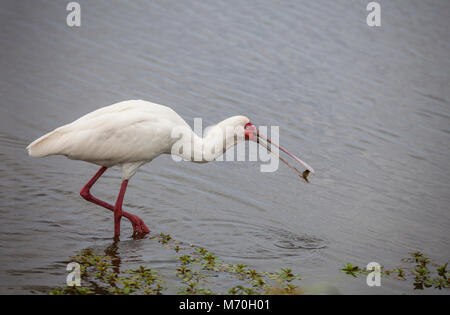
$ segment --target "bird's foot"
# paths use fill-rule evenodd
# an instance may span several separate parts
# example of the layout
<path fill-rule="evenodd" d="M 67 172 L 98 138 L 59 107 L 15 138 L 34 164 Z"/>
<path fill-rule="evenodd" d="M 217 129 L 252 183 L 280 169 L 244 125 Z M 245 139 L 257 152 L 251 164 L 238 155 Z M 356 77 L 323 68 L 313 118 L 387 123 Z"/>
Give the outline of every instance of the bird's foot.
<path fill-rule="evenodd" d="M 135 215 L 127 213 L 124 213 L 123 216 L 125 216 L 131 223 L 133 227 L 133 236 L 138 235 L 144 235 L 150 233 L 150 231 L 141 218 Z"/>

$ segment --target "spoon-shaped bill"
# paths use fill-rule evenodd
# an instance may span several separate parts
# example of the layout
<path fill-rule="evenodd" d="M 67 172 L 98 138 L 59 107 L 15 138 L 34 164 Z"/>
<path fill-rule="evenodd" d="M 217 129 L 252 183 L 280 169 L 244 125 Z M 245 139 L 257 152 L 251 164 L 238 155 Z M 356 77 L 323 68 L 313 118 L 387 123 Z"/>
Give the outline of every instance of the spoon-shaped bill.
<path fill-rule="evenodd" d="M 268 143 L 278 148 L 292 158 L 301 164 L 307 170 L 314 175 L 315 173 L 314 169 L 305 162 L 300 159 L 294 155 L 290 153 L 282 147 L 273 142 L 268 138 L 262 135 L 258 132 L 257 134 L 258 138 L 262 138 L 264 140 Z"/>

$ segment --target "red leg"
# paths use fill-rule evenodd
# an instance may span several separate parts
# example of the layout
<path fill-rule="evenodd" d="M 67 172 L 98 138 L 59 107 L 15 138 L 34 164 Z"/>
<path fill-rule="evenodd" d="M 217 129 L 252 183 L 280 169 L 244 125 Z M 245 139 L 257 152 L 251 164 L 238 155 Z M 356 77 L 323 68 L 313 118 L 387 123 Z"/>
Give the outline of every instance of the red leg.
<path fill-rule="evenodd" d="M 102 166 L 99 171 L 90 179 L 80 192 L 81 196 L 88 201 L 96 204 L 116 213 L 115 209 L 116 207 L 99 199 L 98 199 L 91 195 L 90 189 L 95 183 L 103 174 L 107 168 Z M 120 212 L 121 210 L 123 216 L 127 218 L 132 224 L 134 233 L 141 233 L 146 234 L 150 232 L 150 231 L 141 218 L 132 214 L 122 211 L 122 207 L 120 207 Z M 124 183 L 122 183 L 121 191 L 122 193 L 122 187 L 124 188 L 122 198 L 123 203 L 123 196 L 125 192 L 126 186 L 124 187 Z M 116 224 L 116 215 L 115 217 L 115 226 Z M 116 204 L 119 200 L 119 197 Z M 120 198 L 120 192 L 119 195 Z"/>
<path fill-rule="evenodd" d="M 123 214 L 122 207 L 124 197 L 126 189 L 128 182 L 128 180 L 124 180 L 122 183 L 120 191 L 118 197 L 116 201 L 114 212 L 114 232 L 116 237 L 121 235 L 120 234 L 120 222 Z"/>

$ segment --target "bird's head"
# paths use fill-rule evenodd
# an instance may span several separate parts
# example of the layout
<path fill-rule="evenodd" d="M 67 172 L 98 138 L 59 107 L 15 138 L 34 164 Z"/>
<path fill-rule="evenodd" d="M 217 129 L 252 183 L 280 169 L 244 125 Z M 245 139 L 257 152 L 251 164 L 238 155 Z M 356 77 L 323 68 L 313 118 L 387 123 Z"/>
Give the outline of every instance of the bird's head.
<path fill-rule="evenodd" d="M 220 132 L 223 136 L 226 142 L 225 149 L 238 143 L 244 140 L 248 140 L 245 131 L 245 126 L 249 124 L 250 120 L 245 116 L 234 116 L 221 121 L 217 125 L 213 126 L 212 132 L 216 131 Z M 207 131 L 208 134 L 211 134 L 211 131 Z"/>
<path fill-rule="evenodd" d="M 245 116 L 234 116 L 220 122 L 215 126 L 210 134 L 211 137 L 216 137 L 221 138 L 216 133 L 222 134 L 225 141 L 224 152 L 225 150 L 243 140 L 253 141 L 261 145 L 276 155 L 278 150 L 274 151 L 272 148 L 276 148 L 283 152 L 300 164 L 306 169 L 303 173 L 299 171 L 288 163 L 285 159 L 279 156 L 279 159 L 300 175 L 304 180 L 308 182 L 307 176 L 311 173 L 316 174 L 313 168 L 303 161 L 259 132 L 258 128 Z"/>

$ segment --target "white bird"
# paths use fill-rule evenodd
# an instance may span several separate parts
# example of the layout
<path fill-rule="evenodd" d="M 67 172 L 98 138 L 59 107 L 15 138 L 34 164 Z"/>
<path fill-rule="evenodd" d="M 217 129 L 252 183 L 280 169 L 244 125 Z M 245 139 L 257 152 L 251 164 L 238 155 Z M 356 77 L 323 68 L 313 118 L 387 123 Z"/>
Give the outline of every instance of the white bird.
<path fill-rule="evenodd" d="M 122 205 L 128 181 L 136 172 L 138 168 L 162 154 L 175 154 L 186 160 L 203 163 L 213 160 L 223 154 L 227 149 L 244 140 L 251 140 L 260 143 L 269 150 L 271 149 L 258 140 L 261 138 L 277 147 L 303 165 L 307 170 L 302 174 L 305 179 L 309 172 L 314 174 L 314 170 L 308 165 L 259 133 L 256 127 L 244 116 L 234 116 L 220 122 L 211 129 L 204 138 L 198 137 L 181 117 L 169 107 L 141 100 L 129 100 L 101 108 L 85 115 L 73 122 L 55 129 L 34 141 L 27 147 L 29 155 L 33 157 L 43 157 L 51 155 L 64 155 L 70 159 L 86 161 L 101 166 L 100 170 L 85 184 L 80 193 L 83 198 L 114 212 L 114 233 L 117 238 L 120 234 L 120 222 L 123 215 L 132 223 L 134 234 L 145 234 L 150 232 L 141 218 L 122 210 Z M 90 190 L 106 169 L 117 165 L 122 167 L 122 185 L 114 206 L 91 195 Z M 229 128 L 243 131 L 243 137 L 237 137 L 235 133 L 226 132 Z M 173 151 L 175 143 L 181 149 Z M 220 150 L 211 150 L 211 148 L 220 148 Z M 286 164 L 295 169 L 282 159 Z"/>

